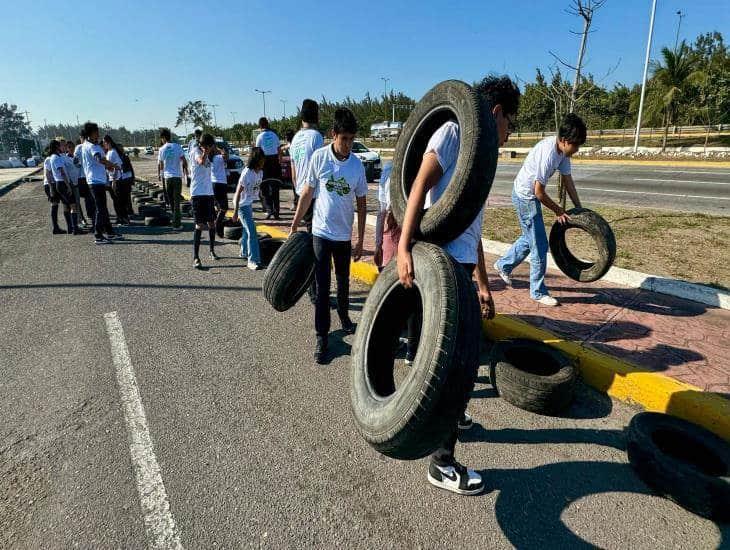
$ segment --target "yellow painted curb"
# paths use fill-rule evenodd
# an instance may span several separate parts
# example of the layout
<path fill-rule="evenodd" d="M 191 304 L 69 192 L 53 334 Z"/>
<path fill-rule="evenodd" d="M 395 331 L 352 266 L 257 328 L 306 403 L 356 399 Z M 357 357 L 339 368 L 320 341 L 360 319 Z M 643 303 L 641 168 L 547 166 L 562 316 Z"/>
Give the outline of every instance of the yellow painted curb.
<path fill-rule="evenodd" d="M 558 349 L 575 360 L 584 381 L 595 388 L 617 399 L 642 406 L 645 410 L 661 412 L 689 420 L 708 429 L 730 442 L 730 400 L 655 372 L 644 372 L 640 367 L 593 349 L 579 342 L 561 338 L 554 334 L 508 315 L 498 314 L 494 320 L 483 322 L 483 332 L 493 340 L 521 337 L 541 341 Z M 351 277 L 371 286 L 378 277 L 377 267 L 368 262 L 351 262 Z M 260 229 L 274 236 L 286 238 L 287 234 L 274 227 L 262 225 Z"/>

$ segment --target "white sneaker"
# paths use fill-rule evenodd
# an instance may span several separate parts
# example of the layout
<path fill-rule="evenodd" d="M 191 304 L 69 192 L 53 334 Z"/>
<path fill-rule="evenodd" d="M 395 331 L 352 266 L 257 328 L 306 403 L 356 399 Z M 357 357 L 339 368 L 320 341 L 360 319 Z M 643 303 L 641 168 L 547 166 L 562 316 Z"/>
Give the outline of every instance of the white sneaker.
<path fill-rule="evenodd" d="M 251 261 L 248 261 L 247 264 L 248 269 L 253 270 L 255 270 L 254 271 L 259 269 L 259 265 Z"/>
<path fill-rule="evenodd" d="M 509 275 L 499 268 L 497 262 L 495 262 L 493 266 L 495 270 L 501 279 L 502 279 L 506 286 L 511 287 L 512 287 L 512 281 L 510 275 Z"/>
<path fill-rule="evenodd" d="M 484 491 L 485 485 L 480 475 L 474 471 L 465 467 L 457 462 L 452 465 L 446 466 L 440 466 L 430 461 L 428 476 L 428 481 L 434 486 L 463 495 L 475 495 Z"/>
<path fill-rule="evenodd" d="M 549 307 L 554 307 L 559 305 L 559 304 L 558 300 L 553 297 L 549 295 L 545 295 L 540 298 L 536 300 L 539 304 Z"/>

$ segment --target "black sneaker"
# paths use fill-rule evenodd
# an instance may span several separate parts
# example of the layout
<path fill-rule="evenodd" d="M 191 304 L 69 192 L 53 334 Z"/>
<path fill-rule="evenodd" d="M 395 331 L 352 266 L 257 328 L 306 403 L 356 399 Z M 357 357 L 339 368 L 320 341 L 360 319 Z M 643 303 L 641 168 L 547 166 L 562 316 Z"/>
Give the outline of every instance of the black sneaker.
<path fill-rule="evenodd" d="M 111 244 L 111 241 L 106 238 L 103 236 L 99 236 L 95 237 L 94 243 L 98 245 Z"/>
<path fill-rule="evenodd" d="M 341 325 L 342 329 L 345 333 L 349 335 L 354 334 L 356 329 L 356 325 L 347 317 L 348 318 L 341 319 Z"/>
<path fill-rule="evenodd" d="M 216 254 L 214 250 L 211 250 L 209 256 L 211 260 L 218 260 L 220 259 Z"/>
<path fill-rule="evenodd" d="M 106 235 L 106 238 L 110 240 L 121 240 L 124 238 L 123 235 L 116 233 L 111 233 Z"/>
<path fill-rule="evenodd" d="M 467 430 L 473 428 L 473 419 L 469 414 L 465 412 L 462 417 L 458 422 L 458 430 Z"/>
<path fill-rule="evenodd" d="M 406 355 L 404 361 L 404 365 L 408 366 L 412 365 L 415 359 L 417 348 L 407 345 L 406 351 Z"/>
<path fill-rule="evenodd" d="M 265 218 L 266 220 L 270 220 L 273 216 L 273 213 L 268 213 Z"/>
<path fill-rule="evenodd" d="M 446 466 L 438 465 L 432 461 L 429 463 L 428 480 L 434 486 L 462 495 L 476 495 L 481 493 L 485 490 L 485 485 L 483 480 L 479 474 L 455 461 L 451 464 Z"/>
<path fill-rule="evenodd" d="M 327 351 L 327 340 L 323 337 L 317 337 L 317 341 L 314 353 L 314 359 L 317 364 L 324 364 L 325 362 Z"/>
<path fill-rule="evenodd" d="M 67 232 L 59 228 L 55 228 L 52 230 L 52 234 L 66 234 Z"/>
<path fill-rule="evenodd" d="M 193 267 L 196 269 L 202 269 L 202 263 L 200 259 L 198 258 L 194 258 L 194 260 Z"/>

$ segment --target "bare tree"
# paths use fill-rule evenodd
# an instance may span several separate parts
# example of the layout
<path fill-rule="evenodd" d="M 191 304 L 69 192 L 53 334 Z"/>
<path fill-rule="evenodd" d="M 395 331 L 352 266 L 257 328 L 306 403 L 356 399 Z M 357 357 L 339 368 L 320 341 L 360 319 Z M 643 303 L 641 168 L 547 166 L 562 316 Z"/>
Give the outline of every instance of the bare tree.
<path fill-rule="evenodd" d="M 581 75 L 587 42 L 587 38 L 593 21 L 594 14 L 598 10 L 605 4 L 606 0 L 573 0 L 571 6 L 565 10 L 568 14 L 579 16 L 583 19 L 583 28 L 582 32 L 570 31 L 581 36 L 577 62 L 576 66 L 573 66 L 563 60 L 551 51 L 550 54 L 566 67 L 574 71 L 575 73 L 570 99 L 569 112 L 574 112 L 577 101 L 576 97 Z"/>

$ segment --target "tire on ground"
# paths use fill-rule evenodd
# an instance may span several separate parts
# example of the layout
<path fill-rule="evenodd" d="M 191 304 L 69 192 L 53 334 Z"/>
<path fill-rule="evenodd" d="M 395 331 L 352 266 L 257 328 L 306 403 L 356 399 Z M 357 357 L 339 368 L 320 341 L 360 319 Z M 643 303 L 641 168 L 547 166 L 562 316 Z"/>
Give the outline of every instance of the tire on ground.
<path fill-rule="evenodd" d="M 144 221 L 145 226 L 166 226 L 170 224 L 170 217 L 166 215 L 161 215 L 157 216 L 145 216 Z"/>
<path fill-rule="evenodd" d="M 502 399 L 522 409 L 540 414 L 551 415 L 557 414 L 569 406 L 573 397 L 576 378 L 576 369 L 567 356 L 558 350 L 541 342 L 527 339 L 513 339 L 496 342 L 492 347 L 489 358 L 490 380 L 494 388 Z"/>
<path fill-rule="evenodd" d="M 706 518 L 721 522 L 730 522 L 730 445 L 715 434 L 686 420 L 655 412 L 643 412 L 634 416 L 626 429 L 627 451 L 629 461 L 641 479 L 661 494 L 694 513 Z"/>
<path fill-rule="evenodd" d="M 351 384 L 351 405 L 356 425 L 363 438 L 380 453 L 393 458 L 411 460 L 429 455 L 453 433 L 463 413 L 477 373 L 481 329 L 480 312 L 473 284 L 466 271 L 437 245 L 419 242 L 412 249 L 415 275 L 415 289 L 406 289 L 399 283 L 396 262 L 390 262 L 379 276 L 368 295 L 356 333 L 352 353 Z M 400 346 L 399 338 L 409 316 L 420 308 L 422 315 L 421 335 L 415 358 L 404 380 L 396 388 L 394 362 L 396 352 Z"/>
<path fill-rule="evenodd" d="M 550 231 L 549 244 L 552 256 L 556 264 L 565 275 L 574 280 L 581 282 L 593 282 L 603 277 L 613 264 L 616 253 L 616 243 L 614 234 L 610 226 L 600 215 L 593 211 L 581 208 L 574 208 L 567 212 L 572 220 L 566 224 L 554 223 Z M 565 233 L 569 228 L 578 228 L 588 233 L 593 239 L 598 251 L 598 259 L 594 262 L 583 261 L 575 256 L 569 249 L 566 242 Z"/>
<path fill-rule="evenodd" d="M 448 80 L 436 85 L 420 100 L 406 121 L 396 146 L 391 175 L 390 193 L 392 210 L 398 223 L 402 224 L 410 188 L 418 171 L 429 139 L 442 124 L 450 120 L 458 121 L 460 132 L 460 149 L 451 181 L 440 199 L 428 209 L 422 217 L 418 239 L 438 243 L 449 242 L 465 231 L 481 210 L 488 195 L 495 175 L 498 153 L 498 137 L 491 109 L 487 102 L 468 85 L 458 80 Z"/>
<path fill-rule="evenodd" d="M 138 209 L 139 215 L 143 217 L 157 217 L 163 215 L 163 210 L 159 206 L 149 205 L 141 205 Z"/>
<path fill-rule="evenodd" d="M 241 240 L 243 231 L 241 224 L 234 224 L 228 220 L 223 227 L 223 234 L 225 238 L 233 240 Z"/>
<path fill-rule="evenodd" d="M 294 232 L 286 241 L 281 244 L 271 260 L 264 276 L 262 287 L 264 296 L 276 311 L 285 311 L 295 305 L 310 285 L 314 275 L 314 254 L 311 234 L 303 232 Z M 260 246 L 262 250 L 262 262 L 266 263 L 264 259 L 264 249 L 270 248 L 268 243 L 282 239 L 268 239 L 260 240 Z"/>

